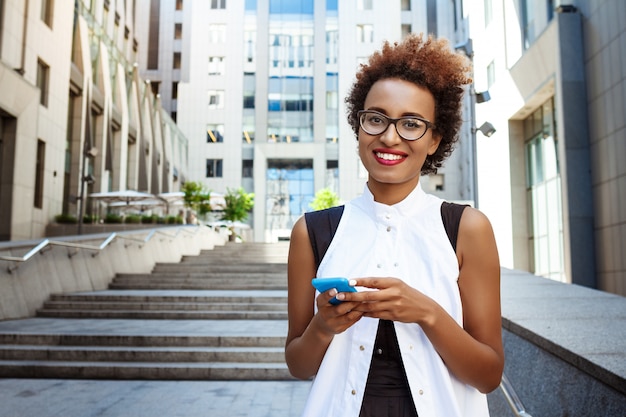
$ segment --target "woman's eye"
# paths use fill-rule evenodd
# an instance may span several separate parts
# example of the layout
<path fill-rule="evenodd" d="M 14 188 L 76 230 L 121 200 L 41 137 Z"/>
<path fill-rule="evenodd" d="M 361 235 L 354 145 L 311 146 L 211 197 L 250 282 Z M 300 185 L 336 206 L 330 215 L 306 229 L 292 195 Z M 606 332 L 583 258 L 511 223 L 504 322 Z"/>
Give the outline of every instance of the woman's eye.
<path fill-rule="evenodd" d="M 402 121 L 403 126 L 407 129 L 419 129 L 423 126 L 423 122 L 418 119 L 407 119 Z"/>

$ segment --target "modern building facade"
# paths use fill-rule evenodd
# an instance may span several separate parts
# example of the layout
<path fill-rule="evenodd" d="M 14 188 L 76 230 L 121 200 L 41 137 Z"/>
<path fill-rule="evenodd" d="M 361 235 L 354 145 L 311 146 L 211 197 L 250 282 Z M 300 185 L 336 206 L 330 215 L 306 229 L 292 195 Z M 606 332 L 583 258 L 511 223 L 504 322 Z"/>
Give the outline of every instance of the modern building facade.
<path fill-rule="evenodd" d="M 510 236 L 501 235 L 500 247 L 511 256 L 504 264 L 562 281 L 575 283 L 626 295 L 626 169 L 623 163 L 626 153 L 625 103 L 626 93 L 626 23 L 626 3 L 619 0 L 538 1 L 534 0 L 502 1 L 487 0 L 480 2 L 464 1 L 470 36 L 474 41 L 476 86 L 491 91 L 491 101 L 476 107 L 477 120 L 491 119 L 497 126 L 498 132 L 490 138 L 477 138 L 480 207 L 495 223 L 496 233 L 509 230 Z"/>
<path fill-rule="evenodd" d="M 255 241 L 272 241 L 288 237 L 294 221 L 307 211 L 316 191 L 328 187 L 346 201 L 362 193 L 366 177 L 357 155 L 355 138 L 345 119 L 344 99 L 359 65 L 386 40 L 398 40 L 410 32 L 430 32 L 449 38 L 453 44 L 465 37 L 455 3 L 447 1 L 299 0 L 291 1 L 269 0 L 152 0 L 138 3 L 138 38 L 150 47 L 138 56 L 142 75 L 160 86 L 162 101 L 190 141 L 190 179 L 204 183 L 209 190 L 221 192 L 241 186 L 256 195 L 252 221 Z M 465 174 L 471 167 L 471 148 L 464 142 L 444 171 L 423 180 L 434 192 L 453 200 L 473 200 L 472 180 Z"/>
<path fill-rule="evenodd" d="M 47 225 L 59 214 L 81 217 L 97 209 L 89 197 L 90 193 L 133 189 L 154 194 L 177 190 L 186 172 L 187 141 L 167 113 L 161 109 L 158 98 L 140 77 L 135 62 L 139 46 L 134 35 L 134 2 L 101 0 L 54 1 L 1 0 L 0 8 L 0 240 L 19 240 L 43 237 Z"/>

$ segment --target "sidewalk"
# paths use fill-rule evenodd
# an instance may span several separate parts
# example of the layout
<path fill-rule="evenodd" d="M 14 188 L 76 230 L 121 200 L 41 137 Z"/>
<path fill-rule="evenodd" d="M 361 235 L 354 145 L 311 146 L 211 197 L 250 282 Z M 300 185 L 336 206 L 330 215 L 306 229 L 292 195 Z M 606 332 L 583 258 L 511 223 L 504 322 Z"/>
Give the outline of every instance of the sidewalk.
<path fill-rule="evenodd" d="M 304 381 L 124 381 L 90 380 L 28 379 L 0 379 L 0 417 L 185 417 L 284 417 L 299 416 L 307 396 L 310 382 Z"/>

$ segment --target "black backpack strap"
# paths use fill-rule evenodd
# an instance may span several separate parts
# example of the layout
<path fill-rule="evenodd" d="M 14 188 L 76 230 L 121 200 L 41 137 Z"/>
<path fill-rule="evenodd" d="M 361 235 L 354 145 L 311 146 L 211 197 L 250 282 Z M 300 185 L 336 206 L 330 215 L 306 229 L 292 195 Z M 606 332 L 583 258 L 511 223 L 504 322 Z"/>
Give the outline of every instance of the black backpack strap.
<path fill-rule="evenodd" d="M 443 224 L 451 244 L 456 253 L 456 247 L 458 235 L 459 226 L 462 214 L 467 205 L 462 205 L 454 203 L 443 202 L 441 206 L 441 213 Z"/>
<path fill-rule="evenodd" d="M 318 267 L 326 252 L 333 238 L 344 210 L 344 206 L 342 205 L 327 209 L 305 213 L 305 220 L 315 259 L 316 268 Z"/>

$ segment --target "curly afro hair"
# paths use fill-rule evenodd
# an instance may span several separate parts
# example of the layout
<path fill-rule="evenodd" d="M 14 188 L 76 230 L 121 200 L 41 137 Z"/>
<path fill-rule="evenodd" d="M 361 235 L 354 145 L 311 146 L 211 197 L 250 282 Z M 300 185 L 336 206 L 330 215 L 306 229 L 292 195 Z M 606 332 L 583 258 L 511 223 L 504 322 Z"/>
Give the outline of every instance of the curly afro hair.
<path fill-rule="evenodd" d="M 435 102 L 435 127 L 434 132 L 443 137 L 437 151 L 432 155 L 428 156 L 421 171 L 422 175 L 436 173 L 446 159 L 452 152 L 457 141 L 462 121 L 462 109 L 461 102 L 464 92 L 464 85 L 471 84 L 471 63 L 465 55 L 453 51 L 447 39 L 436 39 L 429 35 L 425 40 L 423 33 L 419 35 L 411 34 L 401 42 L 392 44 L 385 42 L 381 50 L 371 55 L 367 64 L 362 64 L 356 75 L 356 79 L 346 99 L 348 121 L 358 138 L 359 124 L 357 112 L 363 109 L 366 97 L 374 83 L 382 79 L 396 78 L 411 82 L 427 89 L 433 94 Z"/>

